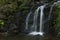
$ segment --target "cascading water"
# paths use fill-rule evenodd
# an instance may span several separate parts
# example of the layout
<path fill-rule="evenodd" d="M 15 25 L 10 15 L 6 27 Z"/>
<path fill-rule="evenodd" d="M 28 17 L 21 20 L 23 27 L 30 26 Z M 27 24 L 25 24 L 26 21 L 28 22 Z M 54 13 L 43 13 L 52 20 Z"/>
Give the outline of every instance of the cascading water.
<path fill-rule="evenodd" d="M 46 5 L 41 5 L 43 6 L 38 7 L 36 11 L 35 10 L 34 21 L 33 23 L 35 28 L 33 32 L 29 33 L 31 35 L 43 35 L 43 19 L 44 13 L 43 12 Z M 38 19 L 37 21 L 38 13 L 39 9 L 41 11 L 40 14 L 40 28 L 38 33 L 37 31 L 37 23 Z"/>
<path fill-rule="evenodd" d="M 43 28 L 44 30 L 44 22 L 47 20 L 43 20 L 44 18 L 44 10 L 45 12 L 44 8 L 45 8 L 47 4 L 43 5 L 42 5 L 35 10 L 34 15 L 32 18 L 33 18 L 33 23 L 29 28 L 29 22 L 30 18 L 29 20 L 30 16 L 34 13 L 31 12 L 29 13 L 26 19 L 26 25 L 25 30 L 29 30 L 29 35 L 43 35 L 44 33 Z M 52 10 L 55 4 L 59 3 L 60 1 L 56 1 L 58 2 L 54 2 L 53 5 L 51 5 L 50 11 L 48 16 L 47 21 L 50 20 Z M 37 23 L 38 19 L 37 21 L 38 16 L 40 16 L 39 19 L 40 23 L 39 24 L 39 29 L 36 27 L 38 27 L 38 21 Z M 36 30 L 38 29 L 39 31 Z M 29 29 L 30 27 L 30 31 Z M 40 12 L 39 13 L 39 11 L 40 11 Z M 38 15 L 39 14 L 41 15 Z"/>
<path fill-rule="evenodd" d="M 32 13 L 33 12 L 30 12 L 27 17 L 26 20 L 26 29 L 25 27 L 26 31 L 28 28 L 28 24 L 29 18 Z"/>
<path fill-rule="evenodd" d="M 56 1 L 58 2 L 54 2 L 51 6 L 48 18 L 48 21 L 50 19 L 53 8 L 56 4 L 60 3 L 60 1 Z"/>
<path fill-rule="evenodd" d="M 37 8 L 36 11 L 34 12 L 33 25 L 31 26 L 33 28 L 31 29 L 32 31 L 29 33 L 30 35 L 38 35 L 39 34 L 39 35 L 43 35 L 44 32 L 43 32 L 43 16 L 44 16 L 44 12 L 43 12 L 46 5 L 43 5 Z M 40 12 L 40 29 L 39 29 L 39 32 L 37 32 L 37 22 L 38 21 L 37 18 L 38 18 L 38 14 L 39 12 L 38 11 L 40 10 L 41 12 Z M 30 17 L 30 15 L 32 14 L 31 12 L 28 15 L 26 19 L 26 30 L 28 30 L 28 21 L 29 21 L 29 17 Z M 33 29 L 33 30 L 32 30 Z"/>

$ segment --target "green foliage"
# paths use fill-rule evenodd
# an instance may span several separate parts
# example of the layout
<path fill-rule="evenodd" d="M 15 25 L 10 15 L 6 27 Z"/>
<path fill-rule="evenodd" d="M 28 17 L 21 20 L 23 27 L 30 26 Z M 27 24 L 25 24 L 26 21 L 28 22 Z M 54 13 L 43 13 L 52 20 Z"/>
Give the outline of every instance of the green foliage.
<path fill-rule="evenodd" d="M 2 20 L 0 20 L 0 26 L 4 25 L 4 21 Z"/>
<path fill-rule="evenodd" d="M 0 0 L 0 13 L 6 16 L 6 18 L 10 20 L 13 14 L 21 10 L 24 14 L 25 13 L 28 11 L 29 7 L 27 6 L 26 6 L 29 2 L 29 0 Z"/>
<path fill-rule="evenodd" d="M 11 12 L 11 13 L 21 10 L 27 10 L 29 7 L 26 6 L 27 2 L 28 2 L 28 0 L 24 0 L 20 1 L 21 0 L 0 0 L 0 10 L 4 12 L 3 13 L 9 12 L 7 13 Z M 18 2 L 19 2 L 19 3 L 18 4 Z M 21 2 L 22 2 L 22 3 L 21 4 Z M 18 5 L 19 5 L 19 6 L 18 7 Z"/>
<path fill-rule="evenodd" d="M 57 34 L 60 35 L 60 32 Z"/>
<path fill-rule="evenodd" d="M 56 21 L 55 26 L 55 28 L 57 31 L 56 30 L 57 34 L 60 34 L 60 3 L 55 6 L 57 7 L 55 11 L 56 12 L 54 12 L 57 17 L 55 21 Z"/>

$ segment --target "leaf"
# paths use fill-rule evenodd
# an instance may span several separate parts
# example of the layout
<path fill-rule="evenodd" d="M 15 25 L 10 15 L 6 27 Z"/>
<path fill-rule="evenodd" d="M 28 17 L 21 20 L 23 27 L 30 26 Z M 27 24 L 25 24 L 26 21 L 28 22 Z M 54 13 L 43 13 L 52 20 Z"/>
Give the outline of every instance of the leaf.
<path fill-rule="evenodd" d="M 60 35 L 60 32 L 57 34 Z"/>
<path fill-rule="evenodd" d="M 0 24 L 3 25 L 4 25 L 4 21 L 2 20 L 0 20 Z"/>

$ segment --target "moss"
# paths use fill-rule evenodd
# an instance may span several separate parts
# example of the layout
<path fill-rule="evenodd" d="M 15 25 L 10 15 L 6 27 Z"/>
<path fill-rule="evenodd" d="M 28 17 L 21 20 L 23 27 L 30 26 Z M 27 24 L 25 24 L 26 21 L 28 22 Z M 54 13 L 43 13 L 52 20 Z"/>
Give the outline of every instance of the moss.
<path fill-rule="evenodd" d="M 60 32 L 60 3 L 56 5 L 56 10 L 54 12 L 57 17 L 55 21 L 55 26 L 54 24 L 56 32 L 58 35 Z"/>
<path fill-rule="evenodd" d="M 4 21 L 2 20 L 0 20 L 0 26 L 4 25 Z"/>

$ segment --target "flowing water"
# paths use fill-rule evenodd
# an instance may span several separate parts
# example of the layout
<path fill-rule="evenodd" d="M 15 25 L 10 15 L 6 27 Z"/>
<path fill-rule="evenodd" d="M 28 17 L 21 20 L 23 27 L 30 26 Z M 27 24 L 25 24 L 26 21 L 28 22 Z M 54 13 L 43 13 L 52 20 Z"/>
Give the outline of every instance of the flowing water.
<path fill-rule="evenodd" d="M 43 27 L 44 27 L 43 18 L 44 18 L 44 9 L 46 5 L 43 5 L 37 8 L 34 13 L 33 23 L 31 27 L 32 28 L 30 31 L 32 32 L 29 33 L 29 35 L 43 35 L 45 33 L 43 32 Z M 26 30 L 28 30 L 29 29 L 28 23 L 29 23 L 29 18 L 32 13 L 31 12 L 28 15 L 26 19 Z M 37 19 L 39 15 L 38 14 L 40 14 L 40 24 L 39 24 L 40 26 L 39 26 L 39 31 L 37 31 L 37 27 L 38 27 L 38 25 L 37 25 L 37 21 L 39 21 Z M 32 30 L 32 29 L 34 29 Z M 39 11 L 40 11 L 40 12 Z"/>
<path fill-rule="evenodd" d="M 45 12 L 44 8 L 45 8 L 47 4 L 42 5 L 38 7 L 35 11 L 36 12 L 31 13 L 32 12 L 29 13 L 26 19 L 26 26 L 25 30 L 29 30 L 29 35 L 43 35 L 45 33 L 44 30 L 44 23 L 51 19 L 51 15 L 54 5 L 55 5 L 60 2 L 60 1 L 56 1 L 58 2 L 54 2 L 51 6 L 50 9 L 50 13 L 49 11 L 48 16 L 46 20 L 44 20 L 44 13 L 45 15 L 44 10 Z M 32 17 L 33 21 L 32 25 L 29 27 L 28 24 L 29 26 L 29 20 L 31 19 L 29 19 L 33 13 L 34 13 L 34 17 Z M 39 25 L 39 29 L 38 26 L 38 21 L 37 23 L 38 19 L 38 15 L 39 17 L 40 16 L 39 20 L 40 18 L 39 23 L 40 21 Z M 38 28 L 38 32 L 37 30 Z M 40 14 L 41 15 L 39 15 L 39 14 Z M 30 28 L 30 31 L 29 29 Z"/>
<path fill-rule="evenodd" d="M 60 2 L 60 1 L 56 1 L 58 2 L 55 2 L 52 4 L 50 8 L 50 12 L 49 12 L 47 17 L 46 20 L 44 20 L 45 16 L 44 17 L 45 12 L 44 14 L 45 8 L 46 6 L 47 8 L 46 4 L 39 6 L 35 11 L 35 12 L 30 11 L 27 16 L 26 18 L 26 22 L 25 31 L 28 31 L 28 35 L 35 35 L 33 36 L 27 36 L 26 34 L 20 33 L 19 35 L 13 36 L 5 36 L 5 37 L 0 34 L 0 40 L 60 40 L 60 38 L 54 37 L 56 36 L 48 35 L 44 35 L 46 36 L 42 38 L 41 35 L 42 37 L 45 32 L 44 31 L 44 23 L 49 20 L 50 20 L 52 11 L 54 6 L 55 5 Z M 31 22 L 32 20 L 32 23 L 29 24 L 29 22 Z M 38 25 L 39 23 L 39 27 Z M 35 36 L 36 34 L 37 36 Z M 39 17 L 39 18 L 38 19 L 38 17 Z M 48 27 L 48 26 L 47 25 L 47 27 Z M 37 29 L 38 29 L 38 30 L 37 31 Z M 40 36 L 38 36 L 38 35 L 39 35 Z"/>
<path fill-rule="evenodd" d="M 33 21 L 34 29 L 35 30 L 30 33 L 28 34 L 35 35 L 39 35 L 37 34 L 42 35 L 43 35 L 43 17 L 44 13 L 43 12 L 46 5 L 41 5 L 43 6 L 38 7 L 35 12 L 34 17 L 34 21 L 33 19 L 34 23 Z M 39 10 L 41 11 L 40 14 L 40 25 L 39 32 L 37 32 L 37 20 L 38 22 L 37 18 L 39 15 L 38 16 Z"/>
<path fill-rule="evenodd" d="M 51 6 L 50 10 L 48 19 L 52 18 L 51 17 L 51 14 L 54 6 L 59 3 L 60 3 L 60 1 L 56 1 L 58 2 L 54 2 Z"/>

